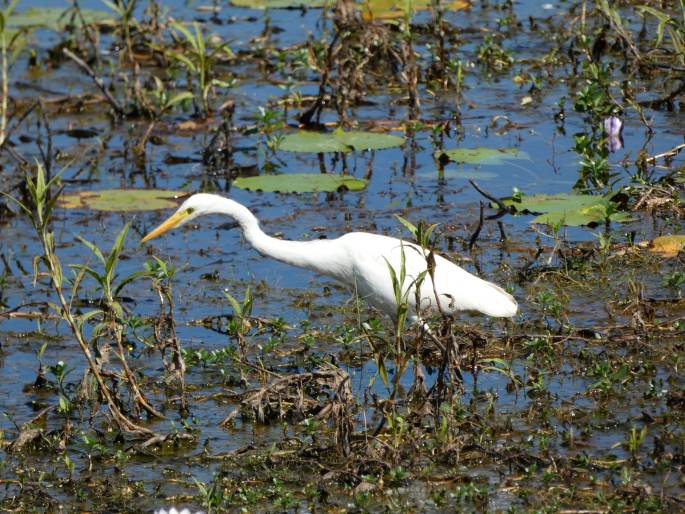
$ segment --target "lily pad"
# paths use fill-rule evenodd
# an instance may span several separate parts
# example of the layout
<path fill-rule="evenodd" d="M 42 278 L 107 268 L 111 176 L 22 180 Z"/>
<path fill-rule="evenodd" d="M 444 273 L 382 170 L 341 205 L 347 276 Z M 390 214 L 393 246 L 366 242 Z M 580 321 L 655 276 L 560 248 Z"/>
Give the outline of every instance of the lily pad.
<path fill-rule="evenodd" d="M 250 177 L 239 177 L 232 183 L 235 187 L 255 191 L 289 193 L 334 192 L 342 188 L 352 191 L 361 191 L 368 185 L 366 180 L 343 175 L 331 174 L 297 173 L 293 174 L 267 175 Z"/>
<path fill-rule="evenodd" d="M 560 224 L 568 226 L 577 226 L 604 223 L 608 217 L 609 221 L 622 222 L 632 221 L 632 217 L 628 213 L 616 211 L 616 204 L 606 197 L 580 194 L 559 193 L 552 195 L 541 194 L 526 196 L 515 199 L 511 198 L 503 199 L 505 205 L 514 207 L 517 212 L 539 214 L 531 223 L 542 224 Z"/>
<path fill-rule="evenodd" d="M 188 195 L 184 192 L 152 189 L 110 189 L 95 191 L 84 191 L 62 194 L 58 201 L 58 206 L 71 209 L 84 208 L 95 210 L 123 212 L 157 210 L 178 207 L 178 199 Z"/>
<path fill-rule="evenodd" d="M 291 9 L 304 7 L 309 8 L 318 8 L 323 7 L 328 3 L 333 3 L 334 0 L 230 0 L 230 4 L 234 6 L 258 9 Z"/>
<path fill-rule="evenodd" d="M 411 13 L 418 11 L 432 9 L 435 0 L 362 0 L 360 8 L 363 19 L 367 20 L 382 19 L 390 19 L 403 18 L 408 10 Z M 442 0 L 442 6 L 444 10 L 460 10 L 470 7 L 469 1 L 465 0 Z"/>
<path fill-rule="evenodd" d="M 21 29 L 42 27 L 61 32 L 71 25 L 81 26 L 83 21 L 87 24 L 114 25 L 115 21 L 113 17 L 108 13 L 103 11 L 92 9 L 80 9 L 80 16 L 73 11 L 69 12 L 63 8 L 53 8 L 47 7 L 35 8 L 33 7 L 20 12 L 13 12 L 9 17 L 7 21 L 7 27 L 13 29 Z"/>
<path fill-rule="evenodd" d="M 294 152 L 309 152 L 313 153 L 342 152 L 384 149 L 388 148 L 397 147 L 404 143 L 404 138 L 399 136 L 360 131 L 352 131 L 346 132 L 339 128 L 331 133 L 325 133 L 309 131 L 303 131 L 293 134 L 289 134 L 284 137 L 279 147 L 282 150 Z"/>
<path fill-rule="evenodd" d="M 498 177 L 498 174 L 492 172 L 479 170 L 480 169 L 445 169 L 441 175 L 446 179 L 461 179 L 466 180 L 470 179 L 482 181 L 486 181 L 494 179 Z M 424 178 L 435 178 L 440 176 L 440 172 L 436 170 L 431 172 L 419 173 L 418 176 Z"/>
<path fill-rule="evenodd" d="M 476 147 L 474 148 L 457 148 L 438 151 L 435 155 L 439 158 L 446 158 L 450 161 L 458 163 L 500 165 L 512 160 L 528 160 L 530 159 L 528 154 L 515 148 L 504 148 L 496 149 L 484 147 Z"/>
<path fill-rule="evenodd" d="M 650 245 L 649 250 L 654 253 L 657 253 L 664 257 L 674 257 L 685 248 L 685 235 L 679 234 L 674 235 L 668 235 L 655 238 Z"/>

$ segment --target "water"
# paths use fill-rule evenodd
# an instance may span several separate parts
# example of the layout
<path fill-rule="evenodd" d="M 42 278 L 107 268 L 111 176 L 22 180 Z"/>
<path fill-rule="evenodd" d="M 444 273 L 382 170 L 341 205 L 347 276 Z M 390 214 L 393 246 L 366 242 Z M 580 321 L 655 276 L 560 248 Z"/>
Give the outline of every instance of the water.
<path fill-rule="evenodd" d="M 492 333 L 493 342 L 508 333 L 545 332 L 538 292 L 545 289 L 568 302 L 564 323 L 578 329 L 622 324 L 632 313 L 606 304 L 629 299 L 626 283 L 637 275 L 650 296 L 674 296 L 659 285 L 664 265 L 631 265 L 622 277 L 613 266 L 606 276 L 594 271 L 566 284 L 547 281 L 542 273 L 533 281 L 517 281 L 515 271 L 526 267 L 538 246 L 555 246 L 549 228 L 530 226 L 530 215 L 502 217 L 508 242 L 500 245 L 497 224 L 487 221 L 472 255 L 464 247 L 477 224 L 482 196 L 469 185 L 464 175 L 475 174 L 480 185 L 495 197 L 508 196 L 515 187 L 527 194 L 569 192 L 578 179 L 580 155 L 572 151 L 575 134 L 594 130 L 583 115 L 573 112 L 571 96 L 582 84 L 566 66 L 533 67 L 525 59 L 539 59 L 549 48 L 547 29 L 528 31 L 528 15 L 544 27 L 558 22 L 569 7 L 564 1 L 541 11 L 534 2 L 515 2 L 512 12 L 481 7 L 446 14 L 446 20 L 463 29 L 452 52 L 465 66 L 463 97 L 421 83 L 420 119 L 428 125 L 451 122 L 441 147 L 517 148 L 530 158 L 503 165 L 447 165 L 440 175 L 434 153 L 438 150 L 430 128 L 418 131 L 413 142 L 397 149 L 349 154 L 344 158 L 268 151 L 260 134 L 233 134 L 231 162 L 263 173 L 267 166 L 280 173 L 329 171 L 370 178 L 366 191 L 292 195 L 250 192 L 231 187 L 227 171 L 202 165 L 202 153 L 220 120 L 214 118 L 199 130 L 180 131 L 177 123 L 191 119 L 190 110 L 167 116 L 152 129 L 162 144 L 148 147 L 143 163 L 131 151 L 148 126 L 148 121 L 136 118 L 113 124 L 102 100 L 78 109 L 61 109 L 49 101 L 57 95 L 97 94 L 92 82 L 69 61 L 50 67 L 48 53 L 62 38 L 52 31 L 36 31 L 30 41 L 39 58 L 38 70 L 29 68 L 24 53 L 13 67 L 10 86 L 12 99 L 23 106 L 41 95 L 48 104 L 47 111 L 67 191 L 124 187 L 218 192 L 249 206 L 261 220 L 264 231 L 290 239 L 333 238 L 355 229 L 398 236 L 404 233 L 395 216 L 438 224 L 442 234 L 456 241 L 448 254 L 474 273 L 511 288 L 522 309 L 514 324 L 464 315 L 463 320 Z M 328 279 L 258 255 L 224 219 L 210 216 L 141 247 L 137 241 L 171 212 L 112 213 L 56 209 L 52 223 L 62 264 L 98 263 L 78 241 L 77 235 L 107 250 L 125 222 L 132 225 L 118 270 L 121 277 L 140 270 L 153 254 L 174 265 L 175 318 L 184 349 L 219 350 L 232 342 L 227 335 L 195 324 L 196 320 L 230 313 L 224 290 L 241 299 L 248 284 L 256 292 L 253 315 L 266 319 L 282 318 L 289 328 L 277 351 L 263 357 L 277 371 L 291 365 L 290 353 L 300 349 L 303 320 L 322 334 L 309 352 L 320 357 L 336 354 L 344 347 L 330 336 L 341 326 L 357 327 L 357 321 L 380 316 L 364 306 L 357 313 L 351 294 Z M 524 441 L 531 430 L 586 430 L 589 435 L 580 452 L 549 435 L 560 456 L 583 454 L 600 460 L 610 453 L 626 460 L 625 433 L 647 410 L 653 418 L 664 414 L 664 400 L 641 400 L 649 375 L 634 371 L 615 399 L 587 392 L 597 380 L 583 373 L 579 351 L 587 345 L 613 356 L 613 347 L 572 337 L 554 347 L 569 364 L 559 366 L 526 359 L 519 348 L 496 342 L 515 374 L 524 379 L 517 392 L 506 387 L 510 379 L 495 371 L 481 373 L 476 387 L 472 375 L 465 374 L 463 405 L 473 402 L 482 416 L 485 403 L 477 392 L 490 393 L 497 416 L 511 419 L 513 439 Z M 220 369 L 236 374 L 231 362 L 222 365 L 190 367 L 187 376 L 196 442 L 146 457 L 134 456 L 121 469 L 109 458 L 92 470 L 77 434 L 72 444 L 76 476 L 83 480 L 118 469 L 135 491 L 121 500 L 121 509 L 150 509 L 166 496 L 198 494 L 192 479 L 208 483 L 222 464 L 204 457 L 247 447 L 268 448 L 288 437 L 302 438 L 302 427 L 276 423 L 265 427 L 241 420 L 229 431 L 217 425 L 239 403 L 220 399 L 199 400 L 226 391 Z M 261 108 L 283 96 L 288 70 L 267 69 L 248 53 L 261 46 L 269 52 L 329 36 L 334 27 L 317 9 L 260 11 L 220 5 L 218 25 L 195 3 L 165 2 L 174 18 L 197 21 L 225 40 L 241 59 L 220 68 L 238 80 L 234 88 L 221 90 L 214 104 L 235 100 L 235 124 L 253 125 Z M 41 360 L 47 367 L 63 360 L 72 370 L 67 378 L 74 388 L 84 374 L 84 361 L 73 338 L 56 322 L 3 317 L 0 321 L 3 412 L 0 427 L 9 439 L 44 406 L 56 404 L 57 394 L 27 388 L 36 378 L 40 345 L 48 343 Z M 55 301 L 44 277 L 32 284 L 32 260 L 41 250 L 28 221 L 20 216 L 0 218 L 3 263 L 7 282 L 0 297 L 9 309 L 45 312 L 44 301 Z M 633 109 L 624 113 L 624 149 L 609 157 L 619 184 L 629 183 L 632 162 L 641 150 L 653 156 L 682 143 L 681 107 L 673 110 L 645 110 L 655 132 L 650 137 Z M 366 92 L 365 103 L 348 113 L 362 128 L 387 123 L 397 127 L 409 116 L 401 91 L 376 79 Z M 489 72 L 476 63 L 476 50 L 485 37 L 477 29 L 497 30 L 497 20 L 513 12 L 524 28 L 510 30 L 504 44 L 518 60 L 507 73 Z M 641 241 L 679 228 L 677 219 L 638 213 L 633 222 L 610 227 L 614 242 L 623 242 L 633 230 Z M 163 386 L 159 353 L 136 345 L 141 369 L 157 404 L 174 395 Z M 348 366 L 354 393 L 388 396 L 372 358 L 359 366 Z M 29 454 L 5 454 L 4 478 L 14 478 L 13 466 L 31 465 L 64 476 L 64 469 L 50 452 L 36 451 Z M 127 307 L 139 317 L 158 314 L 158 298 L 145 280 L 126 288 Z M 35 139 L 46 137 L 32 116 L 11 137 L 18 151 L 29 160 L 39 156 Z M 293 91 L 315 96 L 320 73 L 305 67 L 294 72 Z M 673 363 L 656 360 L 654 376 L 674 391 L 684 384 Z M 569 246 L 597 240 L 604 227 L 562 229 Z M 130 69 L 117 69 L 111 33 L 101 40 L 119 92 Z M 489 507 L 500 510 L 521 502 L 491 480 Z M 152 423 L 151 428 L 165 432 L 183 429 L 174 406 L 163 405 L 169 420 Z M 530 367 L 540 368 L 548 392 L 536 398 L 526 380 Z M 16 184 L 18 172 L 5 152 L 0 182 L 5 190 Z M 532 81 L 518 85 L 511 79 L 521 72 L 539 74 L 532 102 L 522 106 Z M 69 489 L 51 491 L 56 502 L 83 506 L 89 504 Z M 429 37 L 416 37 L 420 66 L 430 63 Z M 466 465 L 465 473 L 495 476 L 497 465 L 485 463 L 482 468 Z M 81 140 L 67 136 L 66 129 L 92 128 L 98 135 Z M 587 421 L 563 420 L 564 408 L 587 413 Z M 337 486 L 332 503 L 344 506 L 353 496 Z M 299 109 L 290 107 L 283 134 L 293 129 Z M 266 331 L 249 339 L 250 348 L 265 344 L 271 335 Z M 85 282 L 84 295 L 96 301 L 100 294 L 92 282 Z M 55 430 L 63 424 L 59 416 L 50 413 L 45 428 Z M 567 98 L 563 124 L 555 120 L 561 98 Z M 257 42 L 269 18 L 269 26 L 282 29 Z M 592 421 L 598 411 L 610 413 L 615 422 Z M 169 155 L 189 158 L 188 164 L 167 165 Z M 326 108 L 321 121 L 336 122 L 335 110 Z M 165 472 L 175 479 L 155 490 Z M 414 377 L 408 372 L 401 383 L 408 390 Z M 34 7 L 53 7 L 57 2 L 31 2 Z M 421 13 L 415 23 L 430 23 L 430 15 Z M 427 495 L 425 483 L 417 482 L 418 496 Z M 432 387 L 436 374 L 427 373 L 426 387 Z M 81 7 L 102 8 L 99 2 L 85 2 Z M 637 97 L 641 100 L 655 96 L 647 89 Z M 674 351 L 682 359 L 682 336 Z M 297 491 L 303 483 L 293 479 L 289 486 Z M 682 317 L 682 301 L 671 314 Z M 660 351 L 645 349 L 647 361 Z M 648 477 L 655 488 L 663 477 Z M 125 450 L 128 444 L 114 443 L 111 448 Z M 543 410 L 550 422 L 535 418 Z M 652 428 L 645 446 L 654 444 Z"/>

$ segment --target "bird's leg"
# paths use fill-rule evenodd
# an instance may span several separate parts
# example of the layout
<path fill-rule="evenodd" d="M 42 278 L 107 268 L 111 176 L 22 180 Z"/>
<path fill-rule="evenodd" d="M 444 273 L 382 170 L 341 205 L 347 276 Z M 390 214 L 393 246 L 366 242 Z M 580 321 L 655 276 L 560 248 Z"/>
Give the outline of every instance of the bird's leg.
<path fill-rule="evenodd" d="M 454 330 L 450 327 L 451 349 L 453 352 L 454 364 L 452 367 L 457 378 L 460 383 L 463 384 L 463 377 L 461 371 L 461 366 L 460 347 L 456 337 L 455 338 Z"/>
<path fill-rule="evenodd" d="M 459 387 L 463 387 L 463 377 L 461 372 L 459 344 L 452 329 L 450 328 L 449 339 L 446 344 L 439 340 L 430 328 L 425 322 L 421 322 L 421 331 L 429 336 L 441 350 L 442 356 L 441 362 L 439 366 L 437 379 L 429 391 L 429 395 L 433 397 L 437 404 L 446 392 L 449 383 L 446 379 L 445 374 L 450 370 L 453 374 Z M 444 317 L 443 322 L 448 321 L 449 317 Z"/>
<path fill-rule="evenodd" d="M 444 345 L 433 332 L 425 321 L 420 321 L 421 332 L 429 337 L 433 341 L 444 355 L 446 349 Z"/>

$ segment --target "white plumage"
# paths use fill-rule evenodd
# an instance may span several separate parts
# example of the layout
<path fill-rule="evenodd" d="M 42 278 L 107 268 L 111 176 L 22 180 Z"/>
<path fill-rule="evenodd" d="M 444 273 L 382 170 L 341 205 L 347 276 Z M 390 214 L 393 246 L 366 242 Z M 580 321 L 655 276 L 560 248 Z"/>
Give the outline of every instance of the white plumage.
<path fill-rule="evenodd" d="M 274 238 L 262 232 L 256 217 L 243 205 L 221 196 L 209 194 L 196 194 L 187 199 L 171 217 L 142 239 L 145 242 L 175 227 L 180 226 L 200 216 L 211 214 L 224 214 L 238 222 L 247 241 L 261 254 L 289 264 L 332 277 L 356 292 L 370 304 L 394 318 L 398 309 L 388 264 L 395 270 L 396 277 L 400 277 L 402 251 L 405 256 L 405 277 L 403 293 L 410 289 L 406 298 L 409 306 L 409 318 L 413 321 L 426 314 L 441 311 L 450 314 L 460 311 L 477 311 L 493 317 L 513 317 L 518 307 L 515 299 L 500 287 L 479 278 L 439 255 L 435 255 L 435 289 L 428 273 L 420 286 L 420 307 L 417 312 L 415 288 L 415 278 L 428 268 L 422 247 L 391 237 L 361 232 L 352 232 L 333 240 L 291 241 Z"/>
<path fill-rule="evenodd" d="M 164 509 L 166 508 L 159 509 L 154 510 L 154 514 L 204 514 L 204 512 L 202 511 L 196 511 L 195 513 L 191 512 L 188 508 L 184 508 L 181 510 L 179 510 L 174 507 L 170 507 L 169 510 Z"/>

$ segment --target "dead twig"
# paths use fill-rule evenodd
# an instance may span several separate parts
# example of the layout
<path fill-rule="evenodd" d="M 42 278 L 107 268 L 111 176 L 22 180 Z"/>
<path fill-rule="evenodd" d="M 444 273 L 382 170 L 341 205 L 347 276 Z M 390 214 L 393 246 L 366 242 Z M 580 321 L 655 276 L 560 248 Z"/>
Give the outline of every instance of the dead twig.
<path fill-rule="evenodd" d="M 334 366 L 327 366 L 312 372 L 299 373 L 281 377 L 262 387 L 246 391 L 243 397 L 242 404 L 251 409 L 257 420 L 263 423 L 270 418 L 283 418 L 287 416 L 313 415 L 317 417 L 326 417 L 332 415 L 339 418 L 344 409 L 345 405 L 352 402 L 353 397 L 348 372 Z M 328 396 L 328 401 L 321 401 L 321 395 Z"/>
<path fill-rule="evenodd" d="M 44 320 L 60 320 L 63 319 L 59 316 L 47 313 L 43 313 L 38 311 L 30 311 L 26 312 L 16 311 L 2 311 L 0 314 L 0 318 L 13 319 L 24 319 L 31 320 L 35 319 Z"/>
<path fill-rule="evenodd" d="M 484 203 L 480 201 L 480 213 L 478 226 L 469 239 L 469 250 L 472 250 L 479 236 L 485 220 L 498 220 L 506 214 L 511 212 L 511 208 L 509 207 L 500 199 L 482 189 L 474 180 L 469 179 L 469 183 L 484 197 L 497 205 L 498 210 L 495 214 L 485 217 L 484 216 Z M 500 241 L 504 243 L 507 239 L 503 225 L 500 220 L 498 222 L 498 226 L 500 233 Z"/>
<path fill-rule="evenodd" d="M 480 234 L 484 221 L 484 204 L 481 200 L 480 204 L 480 208 L 479 221 L 477 227 L 471 236 L 469 240 L 469 246 L 468 244 L 469 251 L 471 251 L 477 240 Z"/>
<path fill-rule="evenodd" d="M 162 435 L 156 434 L 144 441 L 143 443 L 131 446 L 127 450 L 128 453 L 136 453 L 154 456 L 157 455 L 151 452 L 151 447 L 158 446 L 167 443 L 172 443 L 177 444 L 183 441 L 192 441 L 196 438 L 190 434 L 182 433 L 172 433 L 170 434 Z"/>
<path fill-rule="evenodd" d="M 96 75 L 96 74 L 88 64 L 68 49 L 64 47 L 62 50 L 64 55 L 73 61 L 84 71 L 90 76 L 93 81 L 103 94 L 108 102 L 114 110 L 117 115 L 117 117 L 122 118 L 126 116 L 126 113 L 119 103 L 112 95 L 107 88 L 101 78 Z"/>
<path fill-rule="evenodd" d="M 129 385 L 133 394 L 133 399 L 136 405 L 141 407 L 150 415 L 162 419 L 166 419 L 166 417 L 153 407 L 147 400 L 139 387 L 135 376 L 129 366 L 126 358 L 122 340 L 122 333 L 120 327 L 116 327 L 114 337 L 117 342 L 119 353 L 119 357 Z"/>
<path fill-rule="evenodd" d="M 676 146 L 665 152 L 646 158 L 645 162 L 649 164 L 654 164 L 658 159 L 675 157 L 677 155 L 685 148 L 685 143 Z"/>
<path fill-rule="evenodd" d="M 544 251 L 544 247 L 538 247 L 536 252 L 532 259 L 521 268 L 518 272 L 519 282 L 523 282 L 525 278 L 529 271 Z"/>
<path fill-rule="evenodd" d="M 498 212 L 495 214 L 486 218 L 489 220 L 493 219 L 497 219 L 501 217 L 505 214 L 511 212 L 511 209 L 507 206 L 506 206 L 502 200 L 490 194 L 485 191 L 473 180 L 469 178 L 469 183 L 482 195 L 487 199 L 495 203 L 498 207 Z"/>
<path fill-rule="evenodd" d="M 340 32 L 336 32 L 328 48 L 327 53 L 325 66 L 322 71 L 318 94 L 315 103 L 306 111 L 300 115 L 298 119 L 299 123 L 307 127 L 314 125 L 319 125 L 321 112 L 322 111 L 326 94 L 326 87 L 328 84 L 330 71 L 332 70 L 334 58 Z"/>

